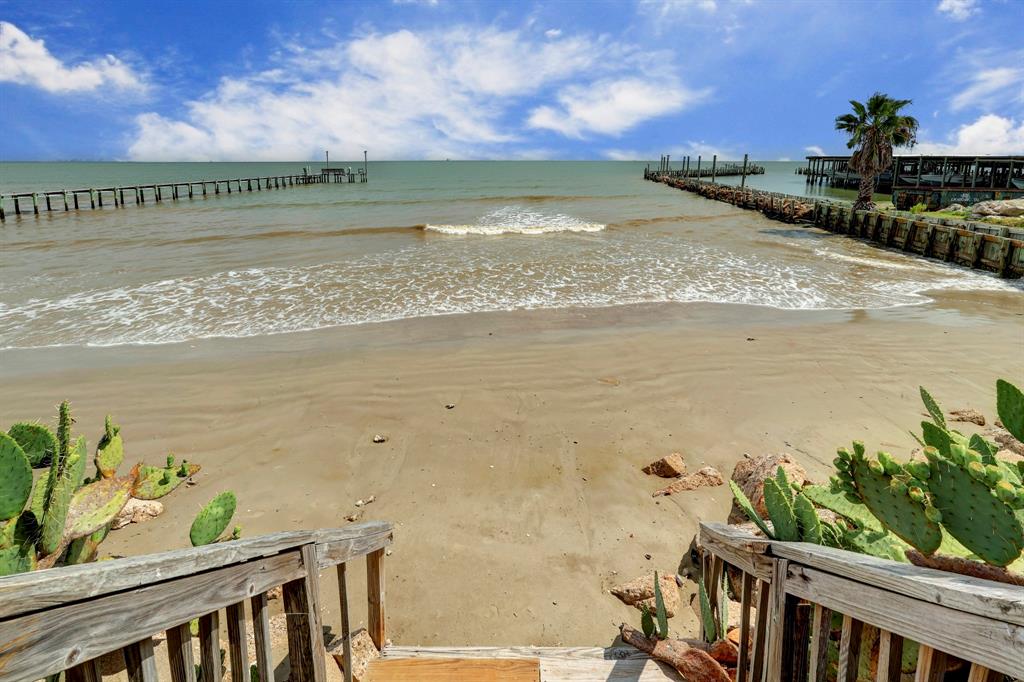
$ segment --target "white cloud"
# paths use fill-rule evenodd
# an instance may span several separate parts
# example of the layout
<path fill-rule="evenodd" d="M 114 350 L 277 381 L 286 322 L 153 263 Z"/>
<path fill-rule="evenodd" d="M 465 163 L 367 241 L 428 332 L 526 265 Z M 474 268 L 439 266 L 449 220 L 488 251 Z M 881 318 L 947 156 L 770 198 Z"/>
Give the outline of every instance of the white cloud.
<path fill-rule="evenodd" d="M 703 142 L 689 141 L 682 145 L 671 146 L 667 149 L 653 150 L 620 149 L 616 148 L 604 150 L 603 155 L 610 160 L 628 161 L 635 160 L 650 160 L 659 158 L 663 154 L 669 154 L 674 168 L 677 163 L 682 163 L 686 156 L 691 156 L 691 164 L 695 168 L 698 161 L 698 157 L 702 157 L 703 163 L 709 163 L 716 154 L 721 160 L 742 160 L 743 154 L 729 149 L 725 149 Z"/>
<path fill-rule="evenodd" d="M 562 34 L 562 30 L 553 28 L 554 29 L 549 29 L 545 31 L 545 36 L 552 39 L 560 37 Z"/>
<path fill-rule="evenodd" d="M 599 81 L 588 86 L 571 85 L 565 88 L 557 95 L 560 107 L 546 105 L 535 108 L 530 114 L 528 123 L 531 127 L 551 130 L 569 137 L 582 138 L 587 132 L 608 135 L 619 135 L 642 121 L 697 105 L 708 98 L 710 90 L 691 90 L 673 81 L 657 82 L 627 77 Z"/>
<path fill-rule="evenodd" d="M 109 86 L 122 91 L 144 91 L 146 87 L 143 78 L 128 65 L 112 55 L 72 65 L 67 65 L 50 53 L 42 39 L 33 39 L 12 23 L 0 21 L 0 82 L 10 82 L 39 88 L 52 93 L 87 92 L 96 90 L 103 86 Z"/>
<path fill-rule="evenodd" d="M 525 100 L 540 101 L 549 93 L 587 87 L 567 84 L 596 77 L 599 83 L 622 83 L 613 74 L 636 71 L 640 48 L 584 36 L 546 37 L 538 31 L 455 26 L 451 28 L 370 35 L 318 49 L 306 48 L 300 40 L 283 46 L 272 70 L 223 78 L 215 90 L 186 104 L 186 114 L 173 118 L 151 112 L 138 116 L 135 138 L 127 151 L 130 158 L 141 160 L 236 159 L 305 159 L 330 149 L 333 158 L 359 158 L 367 148 L 374 158 L 482 158 L 519 155 L 544 156 L 548 151 L 521 149 L 527 142 L 519 112 Z M 600 114 L 583 107 L 571 121 L 581 129 L 617 131 L 653 114 L 616 106 Z M 625 80 L 631 91 L 649 96 L 657 87 L 638 76 Z M 684 89 L 677 87 L 667 97 L 673 103 Z"/>
<path fill-rule="evenodd" d="M 815 145 L 805 146 L 804 150 L 810 155 L 815 156 L 825 156 L 825 151 L 821 146 Z"/>
<path fill-rule="evenodd" d="M 1018 122 L 1013 119 L 993 114 L 986 114 L 971 123 L 961 126 L 951 137 L 949 143 L 922 141 L 910 151 L 905 153 L 913 154 L 934 155 L 999 155 L 1024 153 L 1024 119 Z"/>
<path fill-rule="evenodd" d="M 955 96 L 950 104 L 955 112 L 971 106 L 984 106 L 990 103 L 992 99 L 1005 92 L 1012 97 L 1015 93 L 1017 98 L 1024 101 L 1024 68 L 1004 67 L 998 67 L 972 72 L 969 78 L 968 85 Z"/>
<path fill-rule="evenodd" d="M 661 19 L 691 15 L 696 12 L 708 14 L 714 14 L 718 8 L 718 0 L 641 0 L 640 9 L 651 13 Z"/>
<path fill-rule="evenodd" d="M 947 16 L 956 21 L 965 21 L 980 10 L 977 0 L 941 0 L 937 6 L 936 11 Z"/>

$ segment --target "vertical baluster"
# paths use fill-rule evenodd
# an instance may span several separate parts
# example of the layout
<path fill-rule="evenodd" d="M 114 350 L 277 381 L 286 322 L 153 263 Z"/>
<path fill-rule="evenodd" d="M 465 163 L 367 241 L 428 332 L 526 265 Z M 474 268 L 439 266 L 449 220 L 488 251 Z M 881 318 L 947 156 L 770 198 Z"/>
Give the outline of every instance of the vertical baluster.
<path fill-rule="evenodd" d="M 346 578 L 346 564 L 342 563 L 337 565 L 337 578 L 338 582 L 341 622 L 341 632 L 343 640 L 343 646 L 344 668 L 343 672 L 344 678 L 344 682 L 352 682 L 352 665 L 351 642 L 351 634 L 348 607 L 347 581 Z"/>
<path fill-rule="evenodd" d="M 174 628 L 167 630 L 167 640 L 169 664 L 173 682 L 196 682 L 195 666 L 191 640 L 190 626 L 187 622 Z"/>
<path fill-rule="evenodd" d="M 199 618 L 199 634 L 200 652 L 203 675 L 203 682 L 221 682 L 221 666 L 219 632 L 219 612 L 215 611 Z"/>
<path fill-rule="evenodd" d="M 240 602 L 226 607 L 227 628 L 229 644 L 229 654 L 231 669 L 231 677 L 233 681 L 245 682 L 248 680 L 249 666 L 247 655 L 247 639 L 244 604 Z"/>
<path fill-rule="evenodd" d="M 267 596 L 264 592 L 251 598 L 250 603 L 252 611 L 256 662 L 260 682 L 268 682 L 273 680 L 273 658 L 269 628 L 269 610 Z"/>
<path fill-rule="evenodd" d="M 861 641 L 861 637 L 864 623 L 844 614 L 841 633 L 838 668 L 837 682 L 856 682 L 858 673 Z"/>
<path fill-rule="evenodd" d="M 1002 674 L 984 667 L 974 662 L 971 666 L 968 678 L 968 682 L 998 682 L 1004 678 Z"/>
<path fill-rule="evenodd" d="M 155 659 L 153 642 L 152 638 L 147 638 L 124 648 L 124 654 L 129 682 L 158 682 L 158 676 Z"/>
<path fill-rule="evenodd" d="M 385 582 L 383 561 L 384 555 L 383 547 L 367 555 L 368 628 L 372 640 L 379 650 L 383 650 L 386 639 L 385 624 Z"/>
<path fill-rule="evenodd" d="M 102 677 L 97 658 L 77 665 L 67 670 L 65 674 L 65 678 L 66 682 L 102 682 Z"/>
<path fill-rule="evenodd" d="M 736 678 L 737 682 L 746 682 L 749 669 L 750 635 L 750 609 L 753 595 L 752 594 L 754 585 L 753 576 L 743 571 L 741 597 L 740 630 L 739 655 Z"/>
<path fill-rule="evenodd" d="M 323 636 L 319 615 L 318 576 L 318 566 L 315 546 L 311 544 L 302 547 L 302 556 L 306 576 L 283 585 L 283 597 L 288 626 L 289 659 L 292 682 L 324 682 L 326 677 Z"/>
<path fill-rule="evenodd" d="M 915 682 L 942 682 L 947 665 L 947 655 L 943 652 L 922 644 L 919 648 L 917 671 L 915 677 Z"/>
<path fill-rule="evenodd" d="M 810 668 L 809 682 L 823 682 L 827 681 L 829 640 L 830 640 L 832 614 L 831 610 L 819 604 L 815 604 L 812 618 L 811 633 L 812 640 L 809 660 Z"/>
<path fill-rule="evenodd" d="M 766 654 L 765 650 L 768 626 L 768 618 L 770 606 L 770 584 L 759 580 L 758 587 L 758 601 L 753 654 L 752 652 L 751 678 L 752 682 L 760 682 L 763 678 Z"/>

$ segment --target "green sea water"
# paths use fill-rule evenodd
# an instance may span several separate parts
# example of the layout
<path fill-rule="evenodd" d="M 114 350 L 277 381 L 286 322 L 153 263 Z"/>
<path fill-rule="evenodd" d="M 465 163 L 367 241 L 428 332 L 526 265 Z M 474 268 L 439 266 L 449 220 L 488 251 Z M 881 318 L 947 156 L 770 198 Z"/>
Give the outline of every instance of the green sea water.
<path fill-rule="evenodd" d="M 943 289 L 1009 289 L 1014 285 L 987 275 L 887 251 L 813 229 L 771 222 L 758 214 L 642 180 L 643 162 L 370 162 L 368 184 L 327 184 L 207 196 L 101 209 L 14 216 L 7 202 L 8 219 L 0 228 L 0 348 L 173 343 L 211 337 L 249 337 L 416 317 L 536 308 L 578 308 L 660 302 L 673 303 L 714 302 L 760 305 L 792 310 L 885 308 L 928 301 L 928 292 Z M 0 163 L 0 193 L 301 173 L 309 162 L 286 163 Z M 808 189 L 794 163 L 772 162 L 765 175 L 748 178 L 749 185 L 794 194 Z"/>

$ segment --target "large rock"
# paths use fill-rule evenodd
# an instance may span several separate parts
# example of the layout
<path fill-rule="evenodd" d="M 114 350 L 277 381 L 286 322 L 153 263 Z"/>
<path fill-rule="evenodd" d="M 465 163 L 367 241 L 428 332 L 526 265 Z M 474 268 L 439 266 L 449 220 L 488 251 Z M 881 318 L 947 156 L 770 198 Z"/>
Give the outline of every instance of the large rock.
<path fill-rule="evenodd" d="M 643 473 L 650 475 L 654 475 L 665 478 L 673 478 L 681 476 L 686 473 L 686 465 L 680 453 L 672 453 L 664 457 L 649 464 L 642 469 Z"/>
<path fill-rule="evenodd" d="M 755 457 L 745 457 L 736 463 L 731 477 L 749 499 L 754 507 L 763 518 L 767 518 L 767 512 L 764 501 L 764 482 L 767 478 L 776 476 L 777 469 L 781 466 L 792 483 L 803 485 L 807 479 L 806 471 L 790 454 L 768 454 Z M 729 523 L 741 523 L 749 520 L 734 502 L 728 519 Z"/>
<path fill-rule="evenodd" d="M 159 501 L 153 500 L 142 500 L 131 497 L 115 518 L 112 524 L 111 528 L 115 530 L 119 529 L 132 523 L 141 523 L 162 514 L 164 510 L 164 506 Z"/>
<path fill-rule="evenodd" d="M 651 496 L 661 496 L 674 494 L 680 492 L 689 491 L 704 487 L 710 487 L 724 485 L 724 480 L 720 472 L 712 467 L 708 466 L 702 468 L 698 471 L 680 478 L 668 486 L 654 492 Z"/>
<path fill-rule="evenodd" d="M 367 669 L 371 661 L 380 658 L 380 654 L 373 642 L 366 629 L 360 629 L 351 634 L 352 677 L 356 682 L 365 679 Z M 344 652 L 343 648 L 344 642 L 343 638 L 339 637 L 332 642 L 328 652 L 334 659 L 339 669 L 344 670 Z"/>
<path fill-rule="evenodd" d="M 654 576 L 653 572 L 610 589 L 611 593 L 626 604 L 641 610 L 645 607 L 653 613 L 655 612 L 654 583 Z M 665 605 L 666 617 L 673 617 L 678 611 L 681 604 L 681 600 L 675 574 L 670 573 L 666 574 L 659 573 L 659 582 Z"/>
<path fill-rule="evenodd" d="M 985 201 L 974 204 L 970 208 L 972 215 L 985 216 L 992 216 L 1013 217 L 1024 216 L 1024 198 L 1020 199 L 1012 199 Z"/>
<path fill-rule="evenodd" d="M 980 426 L 985 426 L 986 420 L 984 416 L 977 410 L 970 408 L 961 409 L 949 411 L 950 421 L 957 422 L 964 422 L 973 423 Z"/>

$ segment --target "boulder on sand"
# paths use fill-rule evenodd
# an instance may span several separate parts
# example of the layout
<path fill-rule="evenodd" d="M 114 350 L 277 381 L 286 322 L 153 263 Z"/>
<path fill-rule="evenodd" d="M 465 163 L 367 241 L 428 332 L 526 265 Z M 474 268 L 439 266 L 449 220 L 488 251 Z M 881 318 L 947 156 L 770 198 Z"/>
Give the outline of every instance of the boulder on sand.
<path fill-rule="evenodd" d="M 956 422 L 967 422 L 982 426 L 986 424 L 985 416 L 976 410 L 969 408 L 954 410 L 949 412 L 950 420 Z"/>
<path fill-rule="evenodd" d="M 721 474 L 717 470 L 710 466 L 706 466 L 691 474 L 681 477 L 667 487 L 655 491 L 652 496 L 665 496 L 685 491 L 689 491 L 704 487 L 710 487 L 724 485 L 724 480 Z"/>
<path fill-rule="evenodd" d="M 653 614 L 655 610 L 654 587 L 654 576 L 653 572 L 612 588 L 610 592 L 624 603 L 640 610 L 646 606 Z M 666 617 L 673 617 L 678 611 L 681 604 L 681 600 L 675 574 L 671 573 L 659 573 L 659 582 L 665 605 Z"/>
<path fill-rule="evenodd" d="M 142 500 L 131 497 L 112 522 L 111 529 L 116 530 L 133 523 L 140 523 L 160 515 L 164 510 L 163 504 L 155 500 Z"/>
<path fill-rule="evenodd" d="M 982 216 L 990 216 L 1013 217 L 1024 216 L 1024 198 L 1020 199 L 1014 199 L 983 201 L 975 204 L 970 207 L 971 215 Z"/>
<path fill-rule="evenodd" d="M 777 469 L 781 466 L 792 483 L 803 485 L 807 479 L 806 471 L 789 453 L 769 454 L 754 457 L 744 456 L 735 466 L 731 477 L 748 498 L 755 509 L 764 519 L 768 516 L 764 500 L 764 482 L 767 478 L 776 476 Z M 728 520 L 732 524 L 748 521 L 747 517 L 734 501 Z"/>
<path fill-rule="evenodd" d="M 654 475 L 665 478 L 673 478 L 681 476 L 686 473 L 686 465 L 680 453 L 672 453 L 664 457 L 649 464 L 642 469 L 643 473 L 650 475 Z"/>

